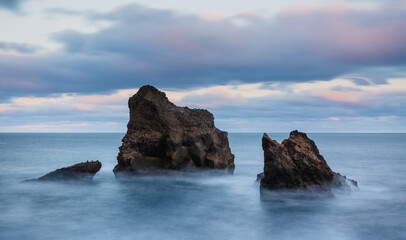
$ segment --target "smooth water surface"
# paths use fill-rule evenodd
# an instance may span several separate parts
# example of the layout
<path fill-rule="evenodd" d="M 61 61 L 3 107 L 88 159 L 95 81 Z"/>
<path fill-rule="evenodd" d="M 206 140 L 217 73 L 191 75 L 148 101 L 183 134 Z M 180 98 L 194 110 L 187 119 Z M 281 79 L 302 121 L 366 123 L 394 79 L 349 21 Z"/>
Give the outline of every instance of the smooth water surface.
<path fill-rule="evenodd" d="M 332 169 L 357 181 L 361 190 L 350 194 L 337 192 L 333 198 L 275 198 L 271 200 L 261 200 L 258 185 L 254 180 L 263 167 L 263 154 L 261 146 L 261 134 L 229 134 L 230 145 L 235 157 L 236 168 L 233 176 L 210 175 L 205 172 L 188 176 L 160 176 L 136 178 L 124 182 L 116 181 L 112 172 L 123 134 L 22 134 L 0 133 L 0 239 L 245 239 L 406 239 L 406 134 L 308 134 L 315 142 Z M 59 183 L 19 183 L 25 179 L 36 178 L 56 169 L 87 160 L 101 160 L 103 167 L 90 184 Z M 287 138 L 289 134 L 270 134 L 279 141 Z"/>

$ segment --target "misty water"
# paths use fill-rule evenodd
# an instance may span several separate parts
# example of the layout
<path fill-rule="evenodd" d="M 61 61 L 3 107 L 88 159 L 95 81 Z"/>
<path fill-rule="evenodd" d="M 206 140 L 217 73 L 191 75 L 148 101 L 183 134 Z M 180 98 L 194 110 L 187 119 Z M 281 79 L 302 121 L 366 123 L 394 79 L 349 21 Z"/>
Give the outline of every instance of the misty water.
<path fill-rule="evenodd" d="M 335 197 L 297 198 L 278 196 L 268 199 L 261 198 L 255 176 L 263 169 L 263 154 L 261 146 L 261 134 L 229 134 L 230 147 L 235 155 L 236 168 L 233 176 L 213 175 L 205 172 L 183 176 L 160 176 L 140 177 L 124 181 L 116 181 L 112 172 L 123 134 L 116 133 L 72 134 L 33 134 L 1 133 L 0 141 L 0 239 L 303 239 L 406 239 L 406 134 L 308 134 L 315 142 L 332 169 L 358 181 L 360 190 L 352 193 L 335 192 Z M 36 178 L 56 169 L 87 160 L 101 160 L 103 167 L 91 183 L 19 183 L 23 180 Z M 269 134 L 278 141 L 288 138 L 287 134 Z"/>

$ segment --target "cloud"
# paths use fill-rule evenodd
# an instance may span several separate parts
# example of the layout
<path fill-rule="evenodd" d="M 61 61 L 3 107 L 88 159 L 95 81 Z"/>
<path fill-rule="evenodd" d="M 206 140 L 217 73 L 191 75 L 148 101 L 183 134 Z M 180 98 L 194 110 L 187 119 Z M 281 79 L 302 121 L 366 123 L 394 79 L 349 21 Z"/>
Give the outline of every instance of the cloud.
<path fill-rule="evenodd" d="M 267 131 L 281 132 L 299 128 L 303 130 L 316 132 L 325 131 L 368 131 L 372 132 L 381 131 L 406 131 L 403 123 L 406 119 L 404 108 L 406 101 L 406 79 L 387 79 L 387 83 L 381 84 L 358 85 L 350 79 L 339 78 L 328 81 L 316 81 L 304 83 L 272 83 L 234 84 L 210 87 L 203 87 L 190 90 L 182 90 L 164 89 L 169 99 L 178 105 L 208 109 L 214 114 L 217 126 L 228 131 L 262 132 Z M 103 94 L 56 94 L 46 97 L 14 97 L 7 103 L 0 104 L 0 126 L 3 131 L 11 131 L 35 129 L 43 131 L 124 131 L 128 118 L 127 99 L 136 93 L 138 89 L 124 89 Z M 74 125 L 63 125 L 68 121 Z M 333 92 L 333 95 L 324 94 Z"/>
<path fill-rule="evenodd" d="M 14 11 L 19 10 L 20 4 L 26 0 L 0 0 L 0 8 L 5 8 L 9 10 L 13 10 Z"/>
<path fill-rule="evenodd" d="M 10 52 L 24 53 L 22 54 L 34 53 L 38 51 L 41 47 L 35 45 L 24 43 L 3 42 L 2 42 L 0 40 L 0 51 Z"/>
<path fill-rule="evenodd" d="M 108 12 L 98 12 L 57 8 L 47 9 L 47 16 L 53 13 L 52 18 L 71 16 L 96 24 L 103 22 L 104 27 L 97 31 L 82 32 L 72 29 L 51 33 L 50 37 L 62 46 L 59 51 L 49 51 L 27 43 L 0 42 L 0 131 L 124 131 L 128 120 L 127 100 L 141 85 L 152 84 L 166 91 L 168 97 L 178 105 L 208 109 L 214 114 L 217 126 L 222 129 L 235 132 L 286 132 L 295 129 L 312 132 L 362 131 L 371 132 L 405 132 L 406 74 L 406 4 L 374 6 L 358 9 L 343 4 L 318 6 L 292 6 L 271 17 L 266 17 L 254 11 L 247 11 L 235 15 L 217 14 L 211 11 L 190 15 L 181 15 L 177 12 L 147 8 L 137 5 L 130 5 Z M 18 10 L 18 3 L 15 7 L 7 8 Z"/>
<path fill-rule="evenodd" d="M 108 132 L 122 132 L 122 130 L 117 123 L 113 122 L 105 122 L 101 121 L 97 122 L 82 122 L 60 121 L 55 122 L 46 122 L 35 124 L 12 125 L 8 126 L 0 126 L 0 132 L 101 132 L 99 131 Z"/>
<path fill-rule="evenodd" d="M 402 42 L 405 39 L 406 35 L 401 29 L 406 26 L 405 17 L 405 8 L 392 8 L 384 7 L 380 9 L 370 10 L 353 10 L 344 4 L 335 4 L 325 7 L 291 8 L 280 14 L 279 21 L 284 22 L 285 30 L 301 39 L 311 45 L 316 46 L 318 50 L 327 57 L 351 63 L 364 65 L 399 64 L 404 64 L 406 60 L 406 48 Z"/>
<path fill-rule="evenodd" d="M 70 30 L 64 30 L 66 31 L 59 32 L 53 35 L 55 40 L 60 41 L 67 42 L 70 44 L 65 44 L 65 50 L 71 53 L 79 52 L 82 51 L 85 43 L 85 37 L 80 33 Z"/>
<path fill-rule="evenodd" d="M 87 19 L 97 21 L 112 21 L 112 25 L 94 33 L 83 33 L 72 30 L 67 30 L 52 34 L 53 38 L 64 46 L 64 51 L 28 56 L 16 56 L 4 55 L 0 56 L 0 87 L 2 96 L 72 92 L 84 93 L 109 91 L 115 89 L 136 88 L 144 84 L 149 84 L 173 89 L 203 87 L 236 83 L 283 82 L 304 82 L 314 80 L 329 80 L 343 75 L 382 68 L 393 68 L 383 78 L 396 77 L 405 66 L 406 54 L 406 8 L 394 8 L 384 7 L 375 9 L 359 10 L 344 6 L 330 5 L 326 7 L 294 8 L 288 9 L 271 18 L 242 14 L 230 17 L 216 17 L 215 21 L 192 15 L 178 15 L 171 11 L 146 8 L 138 5 L 129 5 L 107 13 L 83 13 Z M 241 26 L 233 22 L 237 19 L 243 19 L 247 24 Z"/>

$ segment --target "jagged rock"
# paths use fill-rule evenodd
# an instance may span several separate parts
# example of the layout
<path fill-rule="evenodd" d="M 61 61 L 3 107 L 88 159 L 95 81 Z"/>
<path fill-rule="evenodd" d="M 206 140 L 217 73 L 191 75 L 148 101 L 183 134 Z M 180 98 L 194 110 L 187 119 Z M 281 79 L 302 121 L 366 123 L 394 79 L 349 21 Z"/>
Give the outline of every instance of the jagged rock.
<path fill-rule="evenodd" d="M 89 181 L 93 180 L 94 175 L 101 169 L 102 163 L 96 160 L 97 161 L 89 161 L 80 163 L 67 167 L 58 169 L 43 176 L 37 179 L 29 180 L 25 181 L 57 181 L 76 180 L 74 181 L 80 180 Z"/>
<path fill-rule="evenodd" d="M 262 173 L 257 174 L 257 177 L 256 182 L 260 182 L 264 177 L 264 175 L 265 177 L 264 172 L 260 172 Z"/>
<path fill-rule="evenodd" d="M 344 176 L 339 173 L 334 173 L 333 182 L 332 180 L 331 187 L 333 188 L 343 190 L 345 191 L 358 190 L 358 185 L 357 181 L 350 179 L 349 179 L 345 176 Z"/>
<path fill-rule="evenodd" d="M 264 152 L 264 176 L 257 175 L 261 180 L 261 189 L 292 189 L 329 190 L 332 188 L 350 188 L 350 185 L 358 186 L 356 181 L 350 180 L 338 173 L 334 173 L 328 165 L 324 158 L 320 153 L 314 141 L 308 138 L 306 134 L 296 130 L 291 132 L 289 138 L 284 140 L 280 145 L 277 141 L 271 139 L 265 132 L 262 139 L 262 145 Z"/>
<path fill-rule="evenodd" d="M 170 102 L 164 93 L 158 90 L 154 86 L 142 86 L 137 93 L 129 99 L 130 118 L 127 132 L 125 136 L 117 158 L 118 162 L 113 171 L 116 175 L 120 173 L 139 174 L 147 174 L 159 172 L 159 170 L 180 170 L 201 168 L 214 169 L 222 169 L 232 173 L 234 169 L 234 157 L 229 147 L 227 132 L 221 131 L 214 126 L 214 117 L 209 111 L 200 109 L 191 109 L 187 107 L 179 107 Z"/>

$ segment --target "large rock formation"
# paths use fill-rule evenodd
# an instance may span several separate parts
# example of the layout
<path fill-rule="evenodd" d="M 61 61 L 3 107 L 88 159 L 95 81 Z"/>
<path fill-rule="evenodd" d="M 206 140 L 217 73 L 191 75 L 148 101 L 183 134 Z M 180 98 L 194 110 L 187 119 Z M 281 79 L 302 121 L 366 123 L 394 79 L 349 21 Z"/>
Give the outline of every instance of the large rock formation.
<path fill-rule="evenodd" d="M 78 181 L 76 180 L 85 181 L 89 181 L 93 180 L 94 175 L 101 169 L 102 164 L 98 161 L 87 161 L 70 166 L 64 168 L 58 169 L 43 176 L 37 179 L 29 180 L 26 181 L 67 181 L 71 180 Z"/>
<path fill-rule="evenodd" d="M 257 177 L 261 179 L 261 189 L 314 189 L 329 190 L 334 187 L 341 188 L 350 188 L 350 184 L 356 187 L 356 181 L 346 179 L 346 177 L 332 171 L 323 157 L 320 153 L 314 141 L 308 138 L 306 134 L 296 130 L 291 132 L 289 138 L 284 140 L 280 145 L 277 141 L 271 139 L 265 132 L 262 139 L 262 145 L 264 152 L 264 174 Z"/>
<path fill-rule="evenodd" d="M 229 172 L 233 172 L 234 166 L 234 157 L 229 147 L 227 132 L 221 131 L 214 126 L 214 117 L 209 111 L 200 109 L 190 109 L 187 107 L 178 107 L 169 101 L 164 93 L 149 85 L 141 87 L 137 93 L 129 99 L 130 119 L 127 126 L 128 130 L 125 136 L 117 158 L 118 162 L 114 169 L 115 174 L 121 173 L 142 174 L 153 173 L 163 169 L 174 170 L 180 170 L 198 168 L 219 169 L 223 169 Z"/>

